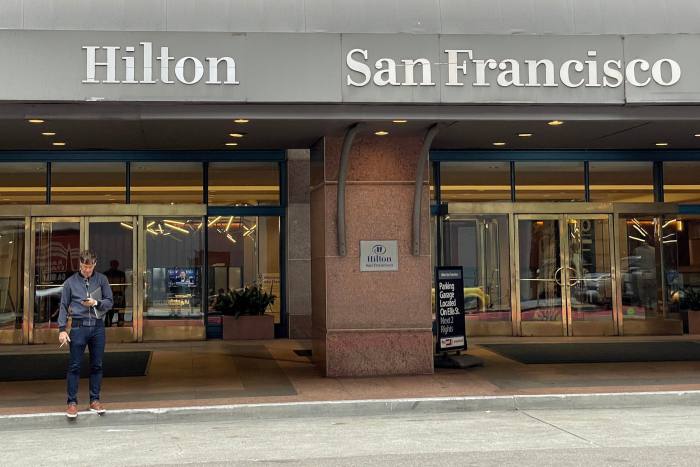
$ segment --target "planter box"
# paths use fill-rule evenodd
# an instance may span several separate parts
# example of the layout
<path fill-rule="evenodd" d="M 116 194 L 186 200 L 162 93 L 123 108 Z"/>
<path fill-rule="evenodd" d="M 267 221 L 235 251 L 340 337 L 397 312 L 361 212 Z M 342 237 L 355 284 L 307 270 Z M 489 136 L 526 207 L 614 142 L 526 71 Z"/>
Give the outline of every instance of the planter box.
<path fill-rule="evenodd" d="M 700 334 L 700 311 L 696 310 L 688 310 L 688 330 L 690 335 L 696 334 Z"/>
<path fill-rule="evenodd" d="M 259 316 L 240 316 L 236 318 L 232 316 L 223 316 L 223 340 L 249 340 L 274 339 L 274 317 L 271 315 L 261 315 Z"/>

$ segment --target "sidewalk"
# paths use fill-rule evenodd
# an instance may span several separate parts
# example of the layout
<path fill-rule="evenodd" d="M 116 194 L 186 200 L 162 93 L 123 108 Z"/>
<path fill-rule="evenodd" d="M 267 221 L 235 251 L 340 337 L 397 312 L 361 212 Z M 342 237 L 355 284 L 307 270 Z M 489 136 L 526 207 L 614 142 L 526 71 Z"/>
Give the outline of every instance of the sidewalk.
<path fill-rule="evenodd" d="M 629 399 L 629 393 L 670 393 L 663 403 L 675 400 L 690 404 L 699 397 L 692 391 L 700 391 L 700 362 L 597 363 L 593 364 L 523 364 L 506 358 L 476 344 L 471 344 L 469 353 L 485 360 L 484 367 L 461 370 L 437 369 L 433 375 L 359 378 L 324 378 L 307 357 L 297 355 L 293 350 L 310 348 L 309 341 L 255 341 L 241 344 L 218 341 L 177 343 L 122 344 L 109 346 L 108 350 L 151 350 L 153 354 L 148 377 L 104 378 L 103 400 L 110 411 L 187 407 L 234 406 L 249 404 L 283 404 L 318 401 L 372 401 L 410 399 L 462 398 L 458 404 L 466 404 L 465 400 L 487 396 L 494 401 L 507 399 L 506 406 L 516 408 L 516 396 L 540 396 L 535 398 L 518 400 L 562 401 L 560 394 L 616 394 Z M 63 412 L 65 405 L 65 382 L 61 380 L 0 383 L 0 415 L 50 413 Z M 37 346 L 2 347 L 2 352 L 48 352 L 49 347 Z M 87 398 L 87 380 L 81 380 L 81 407 Z M 484 399 L 478 399 L 484 408 L 488 407 Z M 677 394 L 685 394 L 681 400 Z"/>

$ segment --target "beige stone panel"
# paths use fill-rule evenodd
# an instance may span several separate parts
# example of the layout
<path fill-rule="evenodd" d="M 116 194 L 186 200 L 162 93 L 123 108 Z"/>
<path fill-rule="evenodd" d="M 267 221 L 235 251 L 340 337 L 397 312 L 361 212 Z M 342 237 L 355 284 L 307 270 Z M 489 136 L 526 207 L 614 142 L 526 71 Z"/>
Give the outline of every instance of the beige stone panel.
<path fill-rule="evenodd" d="M 429 330 L 424 332 L 328 332 L 326 344 L 326 374 L 331 377 L 424 374 L 433 374 L 433 363 L 432 334 Z"/>
<path fill-rule="evenodd" d="M 359 272 L 359 258 L 326 258 L 326 270 L 328 287 L 326 293 L 326 326 L 329 330 L 344 329 L 432 328 L 431 304 L 431 290 L 430 257 L 404 256 L 399 256 L 399 272 Z"/>
<path fill-rule="evenodd" d="M 310 208 L 308 204 L 290 204 L 287 209 L 287 229 L 288 233 L 287 242 L 287 253 L 288 259 L 308 259 L 311 255 L 310 224 Z"/>
<path fill-rule="evenodd" d="M 408 181 L 415 182 L 417 161 L 423 141 L 423 137 L 390 136 L 380 137 L 371 134 L 356 136 L 349 156 L 349 161 L 347 181 Z M 338 175 L 340 156 L 343 141 L 343 137 L 326 137 L 325 142 L 325 180 L 330 181 L 338 181 Z M 429 171 L 425 170 L 425 180 L 429 180 Z"/>
<path fill-rule="evenodd" d="M 309 150 L 288 150 L 287 172 L 288 203 L 296 203 L 309 204 L 310 171 L 309 156 Z"/>
<path fill-rule="evenodd" d="M 412 253 L 412 221 L 414 190 L 413 185 L 347 185 L 346 190 L 346 243 L 348 256 L 359 257 L 359 240 L 398 240 L 399 255 Z M 326 252 L 328 256 L 337 256 L 337 224 L 336 220 L 337 206 L 337 185 L 327 185 L 325 189 L 327 228 L 325 232 Z M 421 210 L 421 255 L 430 255 L 429 193 L 424 188 Z"/>
<path fill-rule="evenodd" d="M 287 302 L 289 315 L 311 315 L 311 259 L 304 260 L 292 260 L 288 261 L 287 278 Z"/>

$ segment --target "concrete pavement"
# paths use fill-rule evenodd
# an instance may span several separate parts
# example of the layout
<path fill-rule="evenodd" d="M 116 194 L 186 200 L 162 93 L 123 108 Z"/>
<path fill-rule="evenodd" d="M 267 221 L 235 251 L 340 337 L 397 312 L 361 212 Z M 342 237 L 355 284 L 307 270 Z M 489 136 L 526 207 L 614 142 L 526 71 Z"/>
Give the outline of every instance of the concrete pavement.
<path fill-rule="evenodd" d="M 251 419 L 242 420 L 235 418 L 210 422 L 106 426 L 73 426 L 49 429 L 7 430 L 3 431 L 3 464 L 8 465 L 244 465 L 404 465 L 519 465 L 617 465 L 697 465 L 700 445 L 700 407 L 633 408 L 623 409 L 533 410 L 445 413 L 417 413 L 374 416 L 333 416 L 309 418 Z"/>

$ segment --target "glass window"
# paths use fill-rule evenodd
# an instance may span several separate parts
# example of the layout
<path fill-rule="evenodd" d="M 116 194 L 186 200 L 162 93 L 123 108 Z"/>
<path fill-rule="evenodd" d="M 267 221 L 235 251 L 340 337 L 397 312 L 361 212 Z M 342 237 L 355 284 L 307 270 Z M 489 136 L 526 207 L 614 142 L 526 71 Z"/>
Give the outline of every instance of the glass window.
<path fill-rule="evenodd" d="M 44 204 L 46 200 L 46 164 L 42 163 L 0 163 L 0 204 Z"/>
<path fill-rule="evenodd" d="M 201 204 L 203 195 L 202 176 L 203 172 L 202 163 L 162 162 L 154 163 L 131 163 L 131 203 L 188 203 Z"/>
<path fill-rule="evenodd" d="M 478 216 L 471 218 L 449 218 L 444 221 L 445 264 L 463 266 L 464 292 L 464 302 L 467 324 L 467 334 L 472 335 L 512 335 L 510 286 L 511 280 L 509 261 L 509 233 L 507 216 Z"/>
<path fill-rule="evenodd" d="M 208 192 L 210 205 L 234 206 L 239 205 L 280 205 L 279 166 L 278 162 L 261 163 L 213 162 L 209 164 L 209 183 Z"/>
<path fill-rule="evenodd" d="M 0 330 L 22 329 L 23 313 L 24 266 L 23 262 L 24 256 L 24 220 L 5 219 L 0 221 Z"/>
<path fill-rule="evenodd" d="M 603 162 L 591 161 L 589 165 L 590 197 L 591 201 L 626 202 L 653 202 L 653 162 Z"/>
<path fill-rule="evenodd" d="M 510 162 L 441 162 L 440 167 L 441 198 L 443 202 L 458 201 L 465 202 L 488 201 L 510 201 L 511 197 L 510 178 Z"/>
<path fill-rule="evenodd" d="M 61 163 L 57 162 L 51 164 L 51 204 L 58 204 L 65 203 L 70 204 L 87 203 L 91 204 L 126 203 L 126 165 L 122 163 L 79 162 Z"/>
<path fill-rule="evenodd" d="M 279 250 L 280 238 L 279 233 L 280 217 L 252 217 L 218 216 L 208 218 L 209 300 L 209 324 L 220 324 L 220 313 L 215 309 L 223 293 L 242 289 L 247 286 L 258 284 L 264 291 L 275 295 L 275 300 L 267 312 L 274 316 L 275 324 L 280 322 L 281 297 L 280 292 L 280 257 Z"/>
<path fill-rule="evenodd" d="M 566 162 L 553 161 L 549 162 L 515 162 L 515 185 L 517 201 L 583 201 L 585 197 L 584 162 Z"/>
<path fill-rule="evenodd" d="M 663 167 L 664 189 L 664 199 L 666 202 L 683 203 L 700 203 L 700 179 L 697 178 L 700 173 L 700 162 L 664 162 Z"/>
<path fill-rule="evenodd" d="M 146 284 L 144 314 L 144 326 L 148 327 L 177 325 L 184 326 L 203 326 L 203 316 L 201 304 L 203 245 L 203 222 L 201 218 L 192 219 L 177 217 L 144 218 L 146 233 Z"/>

